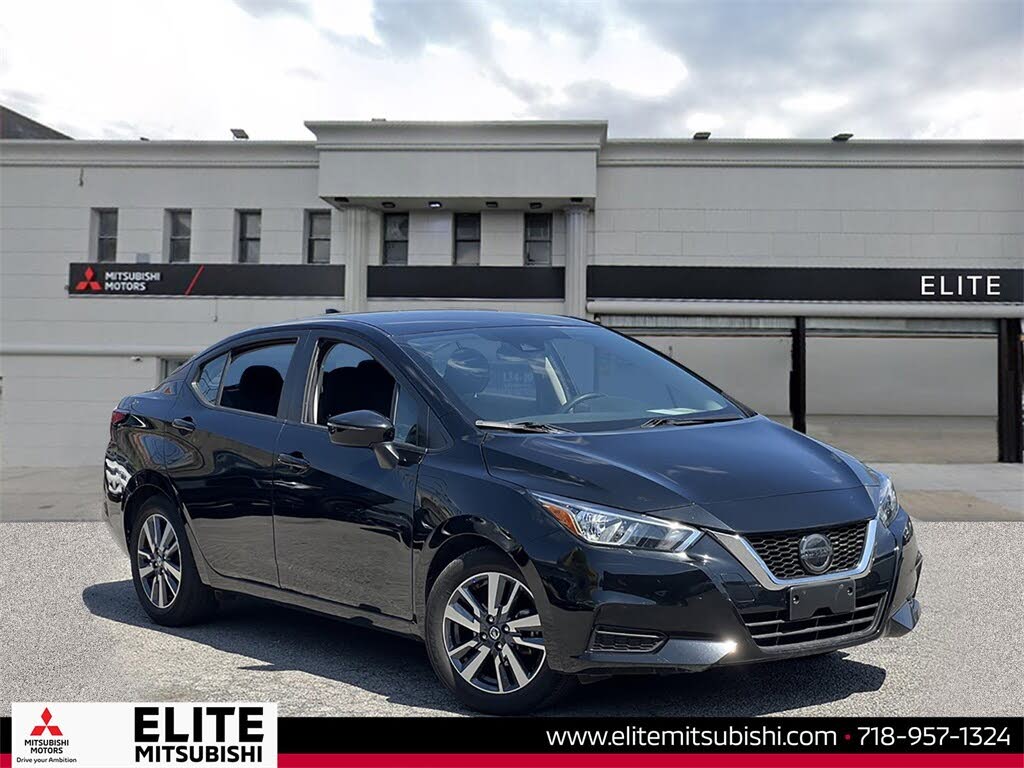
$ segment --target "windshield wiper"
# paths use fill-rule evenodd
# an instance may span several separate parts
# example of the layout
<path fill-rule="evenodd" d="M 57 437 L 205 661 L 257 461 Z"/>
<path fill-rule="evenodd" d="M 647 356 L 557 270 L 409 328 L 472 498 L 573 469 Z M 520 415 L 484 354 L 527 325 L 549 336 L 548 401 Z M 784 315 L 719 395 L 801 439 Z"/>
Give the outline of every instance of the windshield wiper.
<path fill-rule="evenodd" d="M 717 417 L 697 419 L 687 419 L 671 417 L 655 417 L 641 424 L 639 428 L 652 428 L 664 426 L 685 426 L 741 420 L 743 417 Z"/>
<path fill-rule="evenodd" d="M 510 431 L 514 432 L 535 433 L 562 433 L 570 431 L 553 425 L 544 423 L 529 421 L 518 422 L 504 421 L 476 420 L 475 424 L 478 428 Z"/>

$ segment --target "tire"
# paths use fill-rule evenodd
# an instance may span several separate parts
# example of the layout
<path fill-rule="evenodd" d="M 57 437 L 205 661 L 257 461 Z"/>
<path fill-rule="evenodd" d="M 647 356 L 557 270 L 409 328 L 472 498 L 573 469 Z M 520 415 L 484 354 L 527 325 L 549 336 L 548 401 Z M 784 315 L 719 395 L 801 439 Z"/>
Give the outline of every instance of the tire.
<path fill-rule="evenodd" d="M 576 678 L 559 674 L 549 668 L 543 646 L 542 630 L 535 603 L 522 574 L 504 554 L 494 548 L 482 547 L 468 551 L 447 565 L 433 584 L 427 599 L 425 637 L 428 656 L 439 679 L 463 704 L 475 710 L 490 714 L 522 714 L 536 711 L 554 703 L 573 687 Z M 488 593 L 493 579 L 498 584 L 495 590 L 498 621 L 488 625 Z M 461 613 L 463 619 L 456 621 L 447 618 L 452 600 L 453 610 Z M 484 630 L 485 639 L 468 625 Z M 490 636 L 494 629 L 501 637 Z"/>
<path fill-rule="evenodd" d="M 129 550 L 134 586 L 142 607 L 154 622 L 166 626 L 183 626 L 199 622 L 207 618 L 217 606 L 213 590 L 200 581 L 179 510 L 165 496 L 154 496 L 144 502 L 134 524 L 129 541 Z M 161 539 L 167 546 L 160 547 Z"/>

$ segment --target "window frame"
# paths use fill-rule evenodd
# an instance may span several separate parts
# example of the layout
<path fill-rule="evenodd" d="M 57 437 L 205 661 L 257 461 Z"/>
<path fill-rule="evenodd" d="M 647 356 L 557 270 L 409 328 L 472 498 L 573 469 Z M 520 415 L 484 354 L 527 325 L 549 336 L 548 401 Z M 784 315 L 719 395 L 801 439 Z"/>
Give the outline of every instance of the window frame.
<path fill-rule="evenodd" d="M 120 222 L 119 209 L 115 207 L 100 207 L 92 209 L 94 234 L 93 241 L 94 256 L 93 260 L 97 263 L 116 263 L 118 255 L 119 224 Z M 105 214 L 114 214 L 114 234 L 103 235 L 102 219 Z M 108 260 L 101 257 L 103 250 L 100 245 L 107 240 L 113 242 L 113 258 Z"/>
<path fill-rule="evenodd" d="M 333 219 L 330 209 L 306 209 L 305 214 L 305 236 L 304 263 L 312 265 L 331 264 L 331 254 L 330 250 Z M 328 221 L 327 236 L 317 236 L 313 234 L 313 221 L 315 216 L 326 216 Z M 317 242 L 327 242 L 327 261 L 316 261 L 312 260 L 313 246 Z"/>
<path fill-rule="evenodd" d="M 260 336 L 249 337 L 243 340 L 235 340 L 234 345 L 228 344 L 219 345 L 195 361 L 194 368 L 189 374 L 188 384 L 194 398 L 201 406 L 210 409 L 257 418 L 287 421 L 289 412 L 290 383 L 296 375 L 296 367 L 300 360 L 306 333 L 303 331 L 296 334 Z M 220 404 L 228 369 L 236 356 L 255 349 L 289 343 L 295 345 L 285 374 L 276 414 L 272 415 L 228 407 Z M 216 403 L 211 403 L 200 394 L 196 385 L 203 368 L 210 362 L 226 354 L 227 358 L 218 388 Z"/>
<path fill-rule="evenodd" d="M 342 333 L 315 330 L 310 333 L 306 352 L 307 366 L 300 410 L 296 421 L 300 426 L 321 430 L 326 433 L 329 427 L 315 423 L 316 394 L 322 376 L 321 365 L 330 348 L 337 344 L 346 344 L 362 352 L 380 364 L 392 377 L 395 383 L 389 414 L 383 414 L 394 422 L 398 400 L 403 390 L 413 397 L 418 406 L 417 426 L 425 437 L 426 443 L 430 442 L 429 430 L 431 410 L 426 400 L 379 349 L 362 338 Z M 419 451 L 438 451 L 439 447 L 431 448 L 426 445 L 417 445 L 394 439 L 395 444 Z M 449 442 L 444 436 L 445 446 Z M 435 416 L 435 421 L 440 422 Z"/>
<path fill-rule="evenodd" d="M 525 266 L 549 267 L 553 265 L 553 254 L 552 250 L 553 236 L 553 216 L 552 212 L 532 213 L 528 212 L 524 214 L 524 227 L 523 231 L 524 237 L 523 258 Z M 539 218 L 546 217 L 548 226 L 548 237 L 545 239 L 529 238 L 529 221 L 531 217 Z M 529 259 L 529 244 L 534 242 L 543 243 L 548 243 L 548 262 L 531 262 Z"/>
<path fill-rule="evenodd" d="M 452 257 L 452 266 L 458 266 L 476 267 L 481 265 L 482 227 L 482 217 L 480 212 L 457 212 L 453 214 L 452 223 L 452 234 L 453 238 Z M 458 260 L 459 243 L 477 243 L 477 260 L 472 263 L 460 263 Z M 474 217 L 476 220 L 476 238 L 459 238 L 459 218 Z"/>
<path fill-rule="evenodd" d="M 166 227 L 167 231 L 166 244 L 167 242 L 165 263 L 191 263 L 192 210 L 189 208 L 173 208 L 171 209 L 166 209 Z M 189 234 L 185 236 L 174 234 L 174 225 L 175 217 L 185 213 L 188 217 Z M 179 260 L 173 260 L 174 247 L 175 242 L 186 241 L 188 248 L 188 258 L 183 261 Z"/>
<path fill-rule="evenodd" d="M 409 235 L 410 216 L 409 212 L 400 212 L 390 212 L 383 215 L 381 222 L 381 234 L 382 238 L 381 253 L 381 265 L 386 266 L 408 266 L 409 256 L 409 244 L 410 240 Z M 389 239 L 387 235 L 388 231 L 387 223 L 388 219 L 394 217 L 404 217 L 406 222 L 406 236 L 404 240 L 398 239 Z M 406 254 L 404 262 L 389 262 L 387 259 L 388 243 L 404 243 L 406 244 Z"/>
<path fill-rule="evenodd" d="M 235 240 L 235 263 L 242 264 L 259 264 L 262 260 L 262 209 L 236 209 L 236 228 L 237 236 Z M 260 243 L 260 254 L 256 261 L 242 261 L 242 257 L 246 250 L 242 245 L 254 241 Z M 246 217 L 251 215 L 255 215 L 259 217 L 260 232 L 259 236 L 254 237 L 246 233 L 246 229 L 245 225 Z"/>

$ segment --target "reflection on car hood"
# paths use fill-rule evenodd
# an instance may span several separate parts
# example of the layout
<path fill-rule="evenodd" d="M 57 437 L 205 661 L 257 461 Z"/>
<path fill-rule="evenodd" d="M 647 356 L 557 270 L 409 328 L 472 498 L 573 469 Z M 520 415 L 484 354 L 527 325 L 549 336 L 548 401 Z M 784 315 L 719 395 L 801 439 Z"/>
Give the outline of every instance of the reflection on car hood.
<path fill-rule="evenodd" d="M 871 481 L 859 463 L 821 443 L 759 416 L 739 421 L 681 427 L 666 427 L 594 434 L 490 435 L 484 444 L 484 457 L 492 475 L 536 490 L 638 512 L 658 512 L 660 516 L 712 527 L 741 532 L 795 529 L 838 524 L 873 516 L 873 502 L 863 486 Z"/>

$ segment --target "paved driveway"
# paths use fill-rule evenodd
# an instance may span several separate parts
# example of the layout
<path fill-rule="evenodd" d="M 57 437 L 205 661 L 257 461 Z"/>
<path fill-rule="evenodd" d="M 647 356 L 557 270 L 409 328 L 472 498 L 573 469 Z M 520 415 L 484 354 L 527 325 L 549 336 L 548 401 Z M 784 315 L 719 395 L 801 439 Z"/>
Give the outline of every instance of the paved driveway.
<path fill-rule="evenodd" d="M 279 702 L 285 715 L 440 715 L 464 713 L 434 679 L 422 647 L 417 643 L 335 621 L 242 599 L 231 602 L 217 620 L 200 627 L 167 630 L 151 623 L 138 605 L 129 578 L 129 566 L 100 522 L 20 523 L 0 523 L 0 714 L 9 714 L 11 700 L 259 700 Z M 599 715 L 976 715 L 1021 714 L 1024 683 L 1024 613 L 1021 609 L 1024 524 L 1012 522 L 920 522 L 917 527 L 926 558 L 921 596 L 925 613 L 918 630 L 902 640 L 886 640 L 824 657 L 669 677 L 609 680 L 583 687 L 552 714 Z"/>

